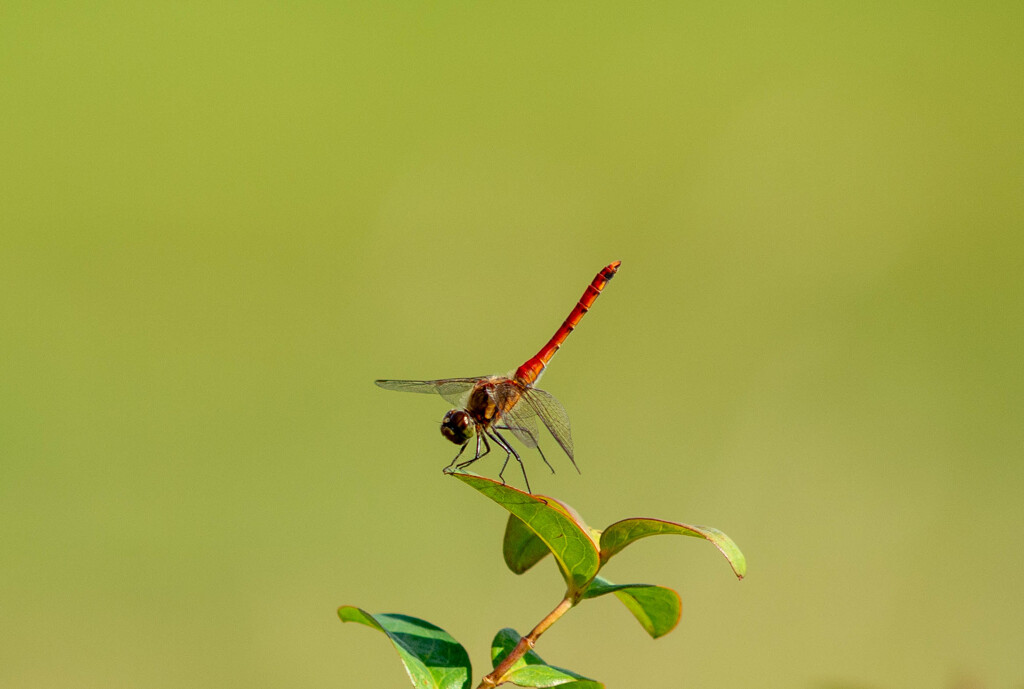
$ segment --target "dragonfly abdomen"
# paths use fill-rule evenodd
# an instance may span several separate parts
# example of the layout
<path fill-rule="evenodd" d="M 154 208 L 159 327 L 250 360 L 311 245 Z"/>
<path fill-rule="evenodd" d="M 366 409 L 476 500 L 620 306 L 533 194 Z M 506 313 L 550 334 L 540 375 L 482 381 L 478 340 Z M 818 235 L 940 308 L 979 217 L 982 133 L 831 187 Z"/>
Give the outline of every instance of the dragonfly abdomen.
<path fill-rule="evenodd" d="M 537 380 L 552 357 L 583 317 L 589 310 L 606 285 L 617 272 L 620 262 L 616 261 L 601 270 L 587 287 L 576 305 L 552 338 L 541 349 L 537 354 L 517 369 L 514 379 L 528 386 Z"/>

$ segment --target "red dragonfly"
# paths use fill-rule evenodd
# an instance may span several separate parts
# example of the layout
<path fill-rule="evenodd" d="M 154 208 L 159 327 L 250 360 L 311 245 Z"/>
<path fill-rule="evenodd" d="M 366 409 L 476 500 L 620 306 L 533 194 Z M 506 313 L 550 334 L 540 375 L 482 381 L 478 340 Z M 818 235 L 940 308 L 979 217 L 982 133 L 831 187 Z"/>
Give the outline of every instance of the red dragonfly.
<path fill-rule="evenodd" d="M 461 447 L 457 455 L 445 469 L 445 473 L 465 468 L 490 452 L 489 438 L 507 453 L 499 477 L 504 482 L 503 473 L 510 458 L 514 457 L 521 467 L 528 492 L 532 493 L 521 457 L 500 431 L 509 431 L 527 447 L 536 448 L 547 466 L 555 473 L 539 446 L 538 418 L 566 453 L 576 469 L 569 418 L 563 406 L 551 394 L 532 386 L 540 377 L 552 357 L 590 308 L 607 283 L 617 272 L 620 262 L 616 261 L 602 269 L 595 277 L 569 315 L 549 342 L 512 374 L 422 381 L 408 380 L 375 380 L 376 385 L 389 390 L 437 394 L 458 407 L 447 412 L 441 423 L 441 432 L 444 437 Z M 475 454 L 472 458 L 455 464 L 475 436 Z"/>

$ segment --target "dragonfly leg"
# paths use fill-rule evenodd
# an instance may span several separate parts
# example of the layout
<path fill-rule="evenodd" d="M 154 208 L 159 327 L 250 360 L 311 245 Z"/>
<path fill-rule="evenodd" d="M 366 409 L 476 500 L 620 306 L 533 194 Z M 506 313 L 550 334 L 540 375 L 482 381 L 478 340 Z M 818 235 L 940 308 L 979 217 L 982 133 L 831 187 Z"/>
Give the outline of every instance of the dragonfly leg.
<path fill-rule="evenodd" d="M 552 474 L 556 473 L 553 466 L 549 463 L 541 449 L 538 444 L 537 450 L 540 454 L 544 462 L 550 469 Z"/>
<path fill-rule="evenodd" d="M 477 444 L 475 456 L 471 459 L 465 461 L 456 465 L 456 469 L 461 470 L 487 455 L 491 450 L 490 445 L 486 437 L 482 434 L 477 434 Z M 485 449 L 481 454 L 480 450 L 481 438 Z"/>
<path fill-rule="evenodd" d="M 503 476 L 504 471 L 510 458 L 514 456 L 516 460 L 520 465 L 527 488 L 527 492 L 532 494 L 532 492 L 521 457 L 507 440 L 495 429 L 490 431 L 491 436 L 500 447 L 506 451 L 506 458 L 499 475 L 504 485 L 505 482 Z"/>
<path fill-rule="evenodd" d="M 540 447 L 538 439 L 529 429 L 518 427 L 514 428 L 507 426 L 497 426 L 497 428 L 501 430 L 518 431 L 528 436 L 531 440 L 535 448 L 541 456 L 543 461 L 549 468 L 553 474 L 556 473 L 553 467 L 549 462 Z"/>
<path fill-rule="evenodd" d="M 446 466 L 443 470 L 444 473 L 451 473 L 451 468 L 456 462 L 465 450 L 469 443 L 467 442 L 462 445 L 459 451 L 455 457 L 448 466 Z M 479 439 L 478 441 L 478 447 L 479 445 Z"/>

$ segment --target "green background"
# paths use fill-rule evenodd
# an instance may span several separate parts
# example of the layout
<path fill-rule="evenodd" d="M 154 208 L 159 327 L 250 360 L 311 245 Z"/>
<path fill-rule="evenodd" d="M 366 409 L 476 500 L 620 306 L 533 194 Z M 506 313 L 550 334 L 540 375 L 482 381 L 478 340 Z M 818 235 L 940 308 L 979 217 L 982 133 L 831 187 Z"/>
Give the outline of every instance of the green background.
<path fill-rule="evenodd" d="M 634 514 L 716 526 L 735 538 L 749 559 L 749 577 L 739 584 L 712 546 L 693 539 L 651 539 L 635 546 L 603 572 L 614 580 L 676 587 L 685 605 L 679 629 L 654 643 L 613 599 L 587 602 L 549 631 L 537 649 L 545 659 L 620 687 L 1013 688 L 1024 686 L 1024 428 L 1024 52 L 1022 3 L 431 3 L 4 3 L 0 23 L 0 687 L 403 687 L 405 674 L 384 638 L 337 621 L 338 604 L 420 616 L 442 626 L 469 647 L 479 677 L 492 633 L 506 625 L 525 632 L 558 601 L 561 580 L 550 561 L 519 578 L 501 564 L 502 510 L 439 471 L 455 452 L 436 432 L 445 401 L 381 391 L 372 380 L 506 373 L 547 340 L 598 268 L 618 258 L 623 268 L 542 379 L 572 415 L 580 477 L 547 437 L 554 477 L 528 452 L 533 489 L 565 499 L 597 527 Z M 497 459 L 477 466 L 494 477 Z"/>

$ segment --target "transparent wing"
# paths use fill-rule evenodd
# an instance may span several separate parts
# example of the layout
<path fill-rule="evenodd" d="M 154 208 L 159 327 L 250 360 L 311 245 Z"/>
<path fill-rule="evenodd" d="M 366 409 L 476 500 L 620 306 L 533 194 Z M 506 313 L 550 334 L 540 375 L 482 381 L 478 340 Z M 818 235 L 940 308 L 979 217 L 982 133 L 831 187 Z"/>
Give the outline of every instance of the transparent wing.
<path fill-rule="evenodd" d="M 483 377 L 473 377 L 471 378 L 457 378 L 426 381 L 406 380 L 376 380 L 375 384 L 383 389 L 408 392 L 438 394 L 453 405 L 461 405 L 464 397 Z"/>
<path fill-rule="evenodd" d="M 568 415 L 561 403 L 547 392 L 536 388 L 525 388 L 522 393 L 523 399 L 512 410 L 527 404 L 539 418 L 568 456 L 575 466 L 570 423 Z"/>
<path fill-rule="evenodd" d="M 514 402 L 501 416 L 502 423 L 508 427 L 517 439 L 526 446 L 532 448 L 538 447 L 539 433 L 536 414 L 530 404 L 521 401 L 521 392 L 517 390 L 512 394 L 499 394 L 497 402 L 502 406 L 509 402 Z"/>

